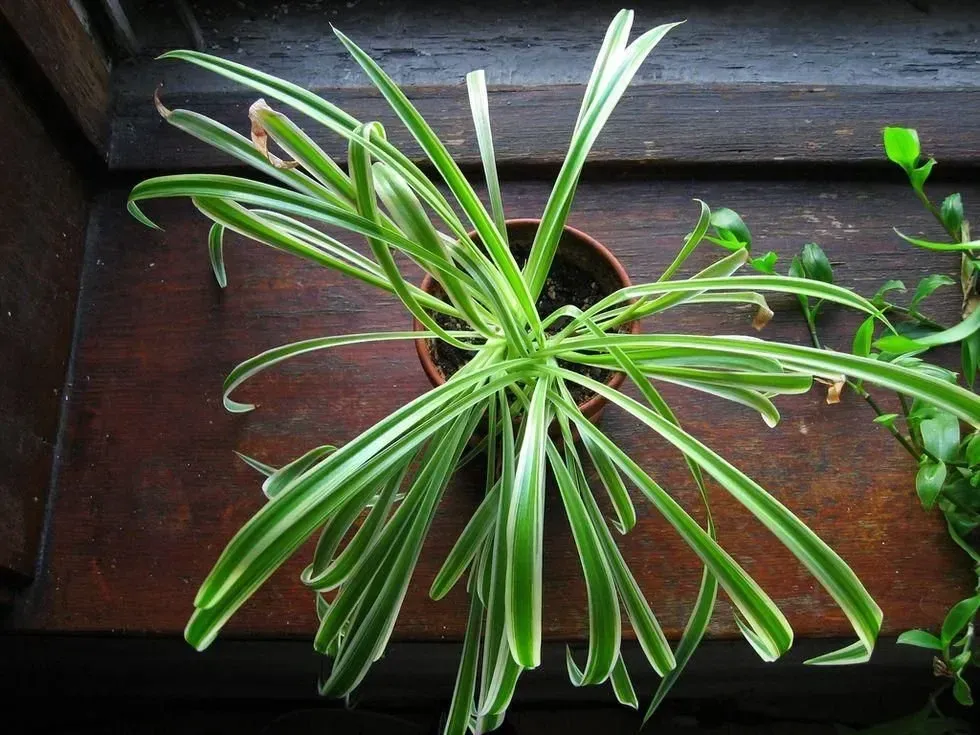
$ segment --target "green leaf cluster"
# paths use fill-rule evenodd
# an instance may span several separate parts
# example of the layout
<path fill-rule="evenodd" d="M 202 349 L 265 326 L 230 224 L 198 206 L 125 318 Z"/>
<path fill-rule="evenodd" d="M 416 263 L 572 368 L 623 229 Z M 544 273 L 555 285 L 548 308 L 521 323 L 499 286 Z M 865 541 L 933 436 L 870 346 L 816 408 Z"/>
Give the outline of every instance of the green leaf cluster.
<path fill-rule="evenodd" d="M 787 276 L 774 275 L 775 256 L 750 257 L 751 235 L 738 214 L 701 203 L 699 221 L 660 280 L 615 291 L 585 311 L 569 306 L 541 315 L 535 305 L 553 261 L 588 153 L 643 60 L 676 24 L 660 25 L 629 42 L 633 13 L 622 10 L 607 29 L 572 132 L 570 147 L 542 216 L 526 265 L 520 266 L 510 248 L 492 141 L 488 91 L 481 71 L 466 78 L 487 189 L 489 210 L 419 111 L 371 57 L 338 30 L 339 39 L 425 154 L 436 181 L 390 142 L 379 122 L 361 121 L 304 88 L 234 62 L 190 50 L 165 54 L 243 84 L 277 105 L 260 100 L 250 108 L 251 139 L 194 111 L 160 109 L 167 121 L 246 163 L 266 180 L 199 173 L 159 177 L 137 184 L 128 201 L 133 216 L 154 227 L 141 208 L 150 199 L 187 196 L 213 224 L 208 242 L 212 266 L 221 286 L 227 283 L 224 237 L 229 231 L 348 276 L 395 296 L 425 330 L 328 336 L 273 348 L 235 367 L 224 384 L 225 407 L 239 413 L 255 407 L 231 397 L 251 376 L 298 355 L 373 341 L 437 339 L 471 353 L 471 360 L 451 378 L 337 447 L 318 447 L 279 469 L 245 459 L 265 475 L 265 502 L 227 545 L 198 591 L 185 635 L 194 648 L 205 649 L 248 598 L 311 537 L 319 536 L 312 559 L 300 578 L 314 597 L 319 620 L 313 646 L 333 662 L 319 689 L 327 696 L 349 697 L 383 654 L 441 499 L 459 465 L 480 461 L 486 466 L 483 499 L 432 583 L 431 596 L 438 600 L 465 578 L 470 601 L 467 630 L 446 733 L 487 732 L 500 725 L 521 674 L 541 662 L 545 481 L 554 476 L 573 534 L 589 598 L 589 642 L 584 664 L 568 653 L 568 675 L 575 686 L 609 683 L 620 702 L 639 706 L 621 652 L 620 610 L 625 611 L 650 666 L 663 677 L 647 715 L 662 701 L 707 630 L 720 589 L 727 594 L 744 637 L 765 661 L 775 660 L 789 649 L 794 633 L 775 601 L 718 542 L 710 510 L 701 524 L 576 405 L 569 388 L 577 384 L 620 408 L 682 455 L 706 507 L 709 480 L 742 504 L 793 553 L 835 600 L 854 629 L 856 642 L 812 660 L 817 665 L 867 661 L 881 626 L 882 613 L 853 571 L 784 504 L 688 431 L 656 388 L 665 382 L 737 403 L 773 426 L 780 420 L 773 398 L 809 390 L 813 379 L 875 382 L 956 419 L 980 426 L 980 398 L 947 380 L 908 362 L 876 360 L 868 347 L 876 321 L 891 329 L 880 306 L 834 284 L 831 266 L 817 245 L 807 246 Z M 857 355 L 741 337 L 630 333 L 617 328 L 679 306 L 751 304 L 767 314 L 766 292 L 794 294 L 810 315 L 831 301 L 859 310 L 871 319 Z M 628 533 L 636 521 L 635 498 L 643 499 L 670 524 L 705 566 L 700 591 L 681 641 L 672 649 L 611 533 Z M 281 109 L 289 108 L 348 141 L 347 162 L 336 162 Z M 569 368 L 580 364 L 624 372 L 640 393 L 638 400 Z M 677 278 L 691 252 L 706 238 L 731 252 L 700 272 Z M 954 451 L 946 426 L 925 428 L 938 414 L 922 419 L 917 432 L 943 457 Z M 414 287 L 401 272 L 408 260 L 438 281 L 445 299 Z M 369 256 L 328 233 L 339 229 L 366 239 Z M 605 519 L 595 496 L 608 494 L 617 517 Z M 748 262 L 764 275 L 735 275 Z M 450 331 L 441 314 L 467 326 Z M 285 159 L 269 153 L 271 143 L 282 149 Z"/>
<path fill-rule="evenodd" d="M 898 397 L 901 413 L 884 412 L 858 379 L 848 383 L 869 403 L 876 415 L 874 422 L 886 428 L 918 463 L 913 486 L 924 509 L 942 512 L 951 538 L 968 556 L 977 573 L 976 593 L 953 606 L 942 623 L 939 636 L 924 630 L 906 631 L 897 642 L 934 651 L 934 672 L 946 682 L 923 710 L 907 718 L 873 728 L 868 732 L 909 732 L 958 730 L 958 724 L 941 716 L 935 697 L 948 686 L 959 704 L 972 705 L 973 697 L 964 672 L 974 663 L 975 622 L 980 605 L 980 546 L 976 541 L 980 527 L 980 431 L 964 432 L 959 415 L 927 399 Z M 868 317 L 855 333 L 852 350 L 855 355 L 902 367 L 956 385 L 959 377 L 951 371 L 923 360 L 921 355 L 936 347 L 960 344 L 963 383 L 974 386 L 980 349 L 980 311 L 977 307 L 976 266 L 971 251 L 980 244 L 970 241 L 961 194 L 949 194 L 937 208 L 923 188 L 935 161 L 931 159 L 920 166 L 919 138 L 915 130 L 894 127 L 883 130 L 884 145 L 888 158 L 906 170 L 914 193 L 954 242 L 938 243 L 899 235 L 911 244 L 938 252 L 961 252 L 960 281 L 942 273 L 922 277 L 907 304 L 893 302 L 894 294 L 907 292 L 904 282 L 888 279 L 870 300 L 883 314 L 900 319 L 893 330 L 875 339 L 876 320 Z M 964 307 L 961 321 L 949 328 L 923 314 L 923 304 L 941 289 L 959 283 Z M 827 264 L 806 250 L 792 262 L 797 275 L 818 280 L 834 280 Z M 815 346 L 820 346 L 811 309 L 801 298 L 801 303 Z"/>

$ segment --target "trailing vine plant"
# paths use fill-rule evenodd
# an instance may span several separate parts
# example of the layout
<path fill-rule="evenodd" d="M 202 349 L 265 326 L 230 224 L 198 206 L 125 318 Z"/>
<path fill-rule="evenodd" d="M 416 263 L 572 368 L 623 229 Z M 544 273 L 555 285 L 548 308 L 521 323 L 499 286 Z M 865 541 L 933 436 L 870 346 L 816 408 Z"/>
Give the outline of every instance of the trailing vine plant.
<path fill-rule="evenodd" d="M 897 298 L 909 290 L 901 280 L 886 280 L 869 301 L 894 321 L 894 332 L 878 335 L 873 318 L 864 321 L 853 336 L 853 354 L 896 365 L 954 384 L 961 380 L 965 387 L 974 389 L 980 355 L 980 295 L 977 284 L 980 271 L 980 240 L 972 240 L 960 193 L 951 193 L 937 207 L 924 188 L 936 159 L 922 160 L 917 130 L 890 126 L 882 132 L 886 157 L 905 171 L 914 193 L 947 239 L 936 241 L 911 237 L 896 230 L 897 235 L 907 243 L 955 259 L 956 278 L 943 273 L 927 275 L 918 282 L 907 300 Z M 940 693 L 950 688 L 957 702 L 967 707 L 974 702 L 965 674 L 969 667 L 976 667 L 975 652 L 977 615 L 980 608 L 980 431 L 962 431 L 958 417 L 928 401 L 897 394 L 898 413 L 885 411 L 860 379 L 848 378 L 828 386 L 827 403 L 837 403 L 846 389 L 863 399 L 875 415 L 873 422 L 884 428 L 918 465 L 913 486 L 924 509 L 942 514 L 950 537 L 970 560 L 977 580 L 974 593 L 954 605 L 934 631 L 909 630 L 899 636 L 898 643 L 934 651 L 933 671 L 943 681 L 922 711 L 887 725 L 889 733 L 922 732 L 927 722 L 943 727 L 937 700 Z M 834 268 L 819 244 L 809 242 L 791 259 L 789 275 L 833 285 Z M 925 302 L 957 285 L 960 319 L 955 325 L 946 325 L 928 315 Z M 729 211 L 716 222 L 724 231 L 712 240 L 718 244 L 751 245 L 751 235 L 739 216 Z M 801 310 L 814 348 L 823 348 L 818 331 L 818 316 L 828 302 L 798 295 Z M 958 345 L 961 370 L 960 374 L 922 359 L 930 349 Z M 775 255 L 750 260 L 761 271 L 774 273 Z M 948 725 L 955 730 L 960 724 L 949 720 Z M 927 732 L 947 732 L 933 728 Z"/>

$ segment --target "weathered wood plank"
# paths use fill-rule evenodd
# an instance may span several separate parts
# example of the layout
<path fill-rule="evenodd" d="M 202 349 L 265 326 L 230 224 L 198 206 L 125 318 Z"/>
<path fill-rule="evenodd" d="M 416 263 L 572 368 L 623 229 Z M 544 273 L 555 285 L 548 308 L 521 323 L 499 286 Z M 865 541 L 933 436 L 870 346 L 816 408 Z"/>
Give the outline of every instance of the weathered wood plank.
<path fill-rule="evenodd" d="M 824 87 L 772 84 L 712 85 L 668 84 L 631 87 L 590 154 L 590 162 L 627 165 L 742 164 L 882 164 L 881 128 L 895 124 L 917 127 L 925 151 L 947 166 L 980 164 L 980 115 L 949 115 L 949 109 L 980 110 L 980 89 L 929 91 L 864 86 Z M 490 106 L 497 160 L 501 165 L 558 165 L 563 159 L 585 87 L 577 85 L 499 89 L 491 90 Z M 239 162 L 165 123 L 153 109 L 152 88 L 119 99 L 112 124 L 110 167 L 117 170 L 200 170 L 240 165 Z M 460 163 L 472 165 L 480 161 L 464 87 L 411 88 L 407 93 Z M 362 88 L 337 88 L 316 90 L 359 119 L 384 121 L 390 139 L 419 161 L 423 154 L 376 91 Z M 171 94 L 164 90 L 166 105 L 196 110 L 248 134 L 247 108 L 259 96 L 248 92 Z M 298 113 L 292 114 L 337 160 L 346 161 L 345 142 Z"/>
<path fill-rule="evenodd" d="M 638 72 L 637 82 L 860 84 L 896 85 L 926 88 L 977 85 L 977 28 L 980 23 L 980 5 L 953 0 L 864 0 L 858 4 L 847 0 L 755 0 L 750 4 L 661 0 L 655 3 L 623 3 L 619 0 L 541 0 L 530 7 L 524 0 L 501 0 L 491 3 L 461 3 L 451 0 L 399 3 L 382 0 L 283 0 L 273 3 L 241 3 L 237 0 L 191 1 L 209 51 L 282 74 L 307 87 L 358 86 L 366 79 L 334 36 L 330 24 L 337 26 L 375 58 L 398 83 L 420 86 L 459 83 L 470 70 L 485 68 L 491 85 L 527 86 L 586 82 L 607 24 L 622 7 L 636 7 L 635 35 L 660 23 L 686 19 L 686 24 L 672 31 Z M 145 0 L 130 0 L 131 20 L 145 50 L 142 59 L 151 59 L 167 49 L 192 47 L 193 40 L 172 4 Z M 157 65 L 138 64 L 120 66 L 117 82 L 121 90 L 152 89 L 161 77 Z M 181 75 L 188 89 L 228 89 L 228 83 L 212 75 L 197 75 L 189 71 Z"/>
<path fill-rule="evenodd" d="M 107 145 L 109 101 L 109 67 L 106 59 L 80 17 L 78 5 L 68 0 L 47 0 L 43 3 L 32 0 L 0 0 L 0 16 L 14 31 L 55 92 L 63 102 L 67 113 L 71 115 L 88 140 L 104 155 Z"/>
<path fill-rule="evenodd" d="M 213 282 L 206 260 L 206 225 L 187 203 L 158 203 L 149 209 L 168 231 L 149 233 L 124 213 L 125 190 L 113 189 L 101 195 L 91 230 L 73 384 L 45 572 L 11 617 L 15 630 L 181 634 L 196 589 L 227 540 L 262 503 L 258 477 L 233 457 L 232 448 L 278 464 L 320 442 L 344 442 L 427 388 L 411 344 L 338 350 L 283 365 L 241 391 L 262 405 L 253 415 L 230 416 L 221 409 L 220 380 L 236 362 L 272 345 L 317 335 L 404 327 L 409 319 L 391 299 L 266 249 L 231 241 L 226 248 L 231 286 L 222 293 Z M 912 487 L 914 466 L 853 396 L 831 408 L 818 390 L 782 401 L 782 429 L 772 432 L 747 411 L 669 390 L 690 430 L 718 448 L 780 497 L 850 562 L 884 609 L 886 632 L 933 625 L 969 588 L 969 566 L 949 541 L 938 518 L 921 510 Z M 904 247 L 890 230 L 893 224 L 913 233 L 930 224 L 903 185 L 831 182 L 652 181 L 624 183 L 583 182 L 570 222 L 612 247 L 637 281 L 655 279 L 693 223 L 695 195 L 742 212 L 762 247 L 788 254 L 815 238 L 837 262 L 840 283 L 870 294 L 886 276 L 912 283 L 927 273 L 956 270 L 955 260 Z M 797 563 L 719 488 L 713 493 L 722 541 L 781 605 L 802 638 L 848 635 L 848 625 L 829 599 Z M 395 633 L 400 640 L 460 639 L 466 600 L 460 588 L 439 604 L 427 599 L 428 585 L 477 501 L 480 472 L 468 469 L 454 482 L 434 523 Z M 670 636 L 680 634 L 700 579 L 697 562 L 674 533 L 641 502 L 639 526 L 623 541 L 624 551 Z M 585 596 L 578 560 L 556 495 L 547 508 L 544 630 L 550 640 L 578 639 L 586 631 Z M 310 548 L 287 564 L 229 624 L 228 634 L 278 638 L 310 635 L 315 621 L 311 596 L 297 580 Z M 609 411 L 603 427 L 691 509 L 698 505 L 681 461 L 619 412 Z M 749 314 L 680 308 L 647 329 L 746 334 Z M 510 216 L 536 216 L 550 189 L 546 183 L 507 181 L 503 193 Z M 772 300 L 778 316 L 766 330 L 769 337 L 805 342 L 806 336 L 792 298 Z M 846 348 L 858 319 L 829 312 L 824 326 L 828 345 Z M 738 635 L 724 603 L 711 628 L 715 638 Z M 966 201 L 980 200 L 980 187 L 964 188 Z M 953 319 L 956 304 L 936 316 Z"/>
<path fill-rule="evenodd" d="M 0 66 L 0 202 L 0 420 L 0 568 L 22 581 L 32 576 L 50 478 L 59 411 L 66 398 L 62 393 L 69 355 L 88 205 L 83 183 L 60 154 Z"/>

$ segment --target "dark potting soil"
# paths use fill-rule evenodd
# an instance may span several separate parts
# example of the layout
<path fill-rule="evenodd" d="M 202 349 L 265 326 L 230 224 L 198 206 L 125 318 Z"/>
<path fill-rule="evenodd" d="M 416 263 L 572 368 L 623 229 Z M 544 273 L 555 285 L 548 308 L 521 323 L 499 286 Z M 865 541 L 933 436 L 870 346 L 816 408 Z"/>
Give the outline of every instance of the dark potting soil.
<path fill-rule="evenodd" d="M 612 292 L 608 284 L 601 285 L 593 274 L 568 257 L 564 257 L 559 247 L 536 306 L 539 315 L 544 318 L 562 306 L 573 305 L 584 311 Z M 473 354 L 438 340 L 429 340 L 430 353 L 438 368 L 447 379 L 471 359 Z M 606 382 L 613 373 L 604 369 L 558 360 L 561 366 L 598 381 Z M 440 313 L 433 315 L 437 323 L 447 330 L 466 330 L 471 328 L 466 322 L 458 318 Z M 511 248 L 519 265 L 523 267 L 530 253 L 530 242 L 512 241 Z M 580 385 L 569 382 L 568 387 L 575 401 L 580 405 L 596 394 Z M 558 320 L 545 331 L 549 334 L 555 334 L 569 321 L 567 317 Z M 602 260 L 602 267 L 607 268 L 606 262 Z M 616 331 L 626 331 L 621 327 Z"/>

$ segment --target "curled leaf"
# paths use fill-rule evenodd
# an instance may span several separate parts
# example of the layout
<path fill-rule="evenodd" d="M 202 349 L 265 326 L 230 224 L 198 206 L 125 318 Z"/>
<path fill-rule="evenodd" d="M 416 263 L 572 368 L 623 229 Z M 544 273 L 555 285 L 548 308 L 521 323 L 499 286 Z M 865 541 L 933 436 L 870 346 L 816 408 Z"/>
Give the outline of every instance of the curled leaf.
<path fill-rule="evenodd" d="M 258 119 L 257 112 L 272 109 L 261 97 L 250 106 L 248 114 L 251 125 L 251 139 L 253 144 L 272 165 L 279 169 L 294 169 L 299 165 L 299 161 L 285 161 L 271 153 L 269 149 L 269 135 Z"/>
<path fill-rule="evenodd" d="M 731 209 L 722 207 L 712 212 L 710 219 L 711 226 L 715 228 L 718 235 L 719 244 L 729 249 L 734 250 L 744 247 L 751 250 L 752 238 L 749 230 L 740 216 Z"/>
<path fill-rule="evenodd" d="M 775 265 L 778 259 L 778 254 L 772 251 L 768 251 L 765 255 L 751 259 L 750 262 L 753 268 L 759 272 L 774 275 L 775 273 Z"/>
<path fill-rule="evenodd" d="M 828 387 L 826 398 L 826 402 L 828 405 L 839 404 L 841 396 L 845 383 L 846 382 L 842 379 L 834 382 Z"/>
<path fill-rule="evenodd" d="M 935 159 L 928 159 L 925 163 L 918 167 L 908 171 L 909 178 L 912 186 L 917 192 L 922 192 L 924 185 L 930 174 L 932 169 L 937 163 Z"/>
<path fill-rule="evenodd" d="M 770 321 L 774 315 L 774 313 L 766 304 L 761 304 L 758 309 L 752 321 L 752 325 L 757 331 L 761 331 Z"/>
<path fill-rule="evenodd" d="M 940 211 L 940 217 L 947 231 L 952 234 L 959 234 L 964 220 L 964 212 L 961 193 L 953 193 L 946 197 L 941 206 Z"/>
<path fill-rule="evenodd" d="M 873 419 L 874 423 L 889 427 L 893 426 L 899 415 L 895 413 L 889 413 L 885 414 L 882 414 Z"/>
<path fill-rule="evenodd" d="M 164 85 L 160 84 L 154 91 L 153 99 L 155 107 L 159 114 L 166 120 L 172 115 L 172 111 L 163 104 L 160 97 L 160 93 Z"/>

